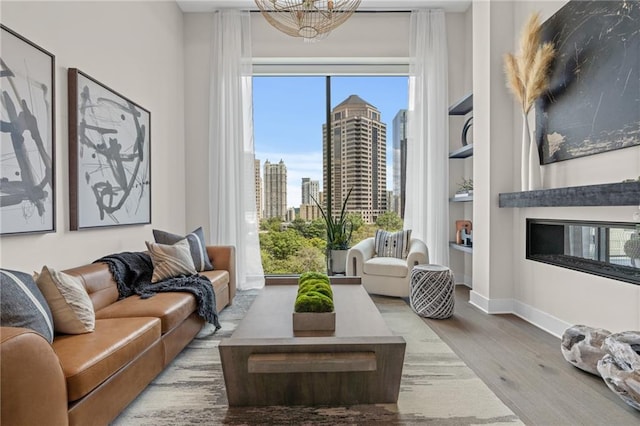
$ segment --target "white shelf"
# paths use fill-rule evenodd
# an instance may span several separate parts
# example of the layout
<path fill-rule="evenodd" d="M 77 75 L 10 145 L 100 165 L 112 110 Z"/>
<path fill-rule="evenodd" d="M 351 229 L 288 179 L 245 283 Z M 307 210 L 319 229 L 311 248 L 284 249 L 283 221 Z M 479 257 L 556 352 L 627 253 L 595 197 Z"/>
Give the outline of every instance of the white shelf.
<path fill-rule="evenodd" d="M 473 253 L 473 247 L 469 246 L 462 245 L 452 241 L 448 243 L 450 244 L 449 245 L 452 249 L 460 251 L 471 254 Z"/>

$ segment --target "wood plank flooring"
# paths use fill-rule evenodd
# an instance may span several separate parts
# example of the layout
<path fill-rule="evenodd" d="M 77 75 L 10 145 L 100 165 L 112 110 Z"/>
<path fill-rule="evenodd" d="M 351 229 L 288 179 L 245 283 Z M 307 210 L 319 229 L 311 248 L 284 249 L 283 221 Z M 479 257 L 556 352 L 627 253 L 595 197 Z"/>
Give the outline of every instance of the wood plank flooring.
<path fill-rule="evenodd" d="M 627 405 L 605 385 L 601 378 L 583 372 L 565 361 L 560 350 L 560 340 L 514 315 L 488 315 L 468 303 L 470 289 L 459 284 L 456 288 L 455 314 L 452 318 L 444 320 L 423 319 L 489 387 L 492 391 L 528 425 L 640 425 L 640 413 Z"/>

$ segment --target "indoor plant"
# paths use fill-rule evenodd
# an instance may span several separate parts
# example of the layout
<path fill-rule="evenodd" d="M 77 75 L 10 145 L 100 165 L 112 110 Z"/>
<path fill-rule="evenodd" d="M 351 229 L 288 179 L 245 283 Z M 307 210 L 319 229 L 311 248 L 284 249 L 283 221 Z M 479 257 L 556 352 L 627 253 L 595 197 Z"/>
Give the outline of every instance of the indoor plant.
<path fill-rule="evenodd" d="M 318 207 L 325 223 L 327 235 L 328 269 L 332 274 L 339 273 L 344 273 L 346 269 L 346 255 L 350 244 L 353 227 L 352 221 L 348 218 L 346 209 L 348 200 L 353 189 L 351 188 L 343 201 L 341 210 L 339 215 L 335 216 L 331 214 L 330 208 L 325 211 L 315 198 L 312 197 L 315 203 Z"/>

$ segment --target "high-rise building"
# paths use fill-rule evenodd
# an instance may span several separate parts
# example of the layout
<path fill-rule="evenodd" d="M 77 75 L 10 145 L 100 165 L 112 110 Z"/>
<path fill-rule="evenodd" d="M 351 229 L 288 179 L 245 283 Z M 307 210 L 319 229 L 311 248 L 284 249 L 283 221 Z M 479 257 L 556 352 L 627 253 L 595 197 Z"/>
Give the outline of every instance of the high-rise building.
<path fill-rule="evenodd" d="M 332 211 L 337 214 L 342 206 L 342 202 L 351 188 L 353 189 L 347 205 L 347 211 L 361 214 L 365 223 L 374 223 L 378 216 L 384 213 L 387 207 L 386 178 L 386 124 L 382 123 L 379 110 L 356 95 L 351 95 L 332 110 L 331 173 L 332 178 L 331 193 Z M 323 160 L 323 174 L 325 194 L 328 199 L 328 167 L 325 156 Z M 327 136 L 325 123 L 323 129 L 323 152 L 326 152 Z"/>
<path fill-rule="evenodd" d="M 260 159 L 254 159 L 254 169 L 255 191 L 256 207 L 257 217 L 258 221 L 263 218 L 262 203 L 262 185 L 260 165 Z"/>
<path fill-rule="evenodd" d="M 312 221 L 321 218 L 320 210 L 317 205 L 313 204 L 301 204 L 300 209 L 300 218 L 306 221 Z"/>
<path fill-rule="evenodd" d="M 393 148 L 393 190 L 395 205 L 392 206 L 394 211 L 404 218 L 404 210 L 406 190 L 406 175 L 407 131 L 407 109 L 400 109 L 393 120 L 393 132 L 392 136 Z"/>
<path fill-rule="evenodd" d="M 264 164 L 264 177 L 263 181 L 264 189 L 264 203 L 265 205 L 264 218 L 268 219 L 274 217 L 286 219 L 287 209 L 287 170 L 283 160 L 276 164 L 266 160 Z"/>
<path fill-rule="evenodd" d="M 319 181 L 308 178 L 302 178 L 301 191 L 301 204 L 307 204 L 311 205 L 315 204 L 314 200 L 318 201 L 319 191 Z"/>

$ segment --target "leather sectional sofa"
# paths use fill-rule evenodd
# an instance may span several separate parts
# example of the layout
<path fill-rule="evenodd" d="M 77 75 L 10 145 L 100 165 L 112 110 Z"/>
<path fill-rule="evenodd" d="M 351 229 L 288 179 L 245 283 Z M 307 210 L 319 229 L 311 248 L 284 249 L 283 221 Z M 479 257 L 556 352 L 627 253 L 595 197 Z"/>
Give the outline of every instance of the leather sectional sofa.
<path fill-rule="evenodd" d="M 132 296 L 119 300 L 117 286 L 106 264 L 96 263 L 70 269 L 63 272 L 81 279 L 91 299 L 96 315 L 95 332 L 72 335 L 56 335 L 52 344 L 31 329 L 10 327 L 0 327 L 1 397 L 1 425 L 105 425 L 111 421 L 161 372 L 202 329 L 205 321 L 196 314 L 196 298 L 187 292 L 159 293 L 148 299 Z M 211 279 L 215 292 L 218 313 L 233 301 L 236 289 L 235 250 L 232 246 L 207 246 L 208 255 L 216 269 L 199 273 Z"/>

